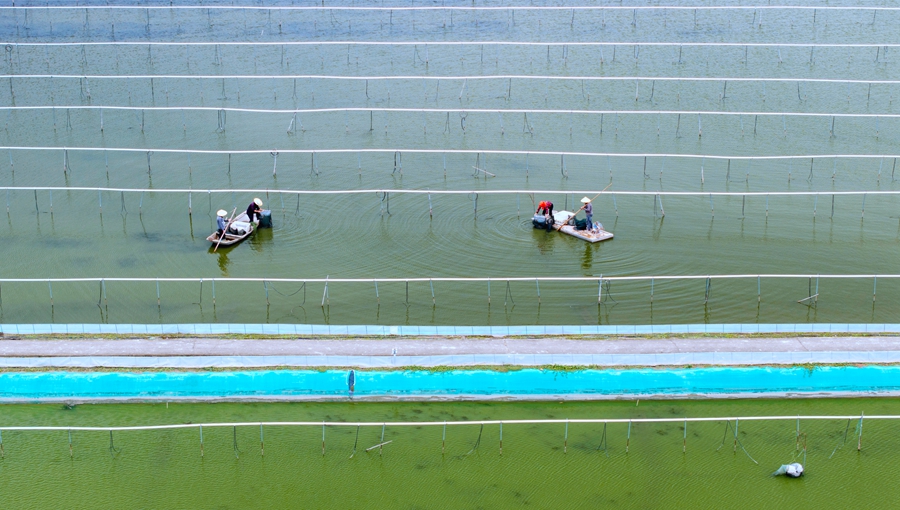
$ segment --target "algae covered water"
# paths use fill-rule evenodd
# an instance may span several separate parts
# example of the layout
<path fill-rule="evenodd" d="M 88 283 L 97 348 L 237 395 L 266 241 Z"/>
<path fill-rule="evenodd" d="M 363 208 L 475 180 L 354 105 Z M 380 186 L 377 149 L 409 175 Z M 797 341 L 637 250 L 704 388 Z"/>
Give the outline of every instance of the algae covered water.
<path fill-rule="evenodd" d="M 893 508 L 900 499 L 893 469 L 900 447 L 892 420 L 844 420 L 800 420 L 798 436 L 796 421 L 740 421 L 735 442 L 733 421 L 690 423 L 665 423 L 617 424 L 594 424 L 569 424 L 566 438 L 565 424 L 503 426 L 502 455 L 498 425 L 448 427 L 442 455 L 442 427 L 354 427 L 327 427 L 322 456 L 322 427 L 265 427 L 262 434 L 258 426 L 204 428 L 202 449 L 197 429 L 117 432 L 71 432 L 71 454 L 67 432 L 3 431 L 0 485 L 6 508 L 649 508 L 653 507 L 750 508 L 790 506 L 800 508 Z M 187 423 L 321 420 L 355 422 L 567 418 L 607 418 L 731 416 L 900 414 L 900 399 L 803 399 L 791 400 L 641 401 L 542 403 L 193 403 L 50 405 L 5 405 L 0 410 L 0 425 L 100 426 Z M 796 480 L 769 476 L 782 464 L 795 460 L 805 463 L 806 475 Z M 364 449 L 391 441 L 368 452 Z"/>

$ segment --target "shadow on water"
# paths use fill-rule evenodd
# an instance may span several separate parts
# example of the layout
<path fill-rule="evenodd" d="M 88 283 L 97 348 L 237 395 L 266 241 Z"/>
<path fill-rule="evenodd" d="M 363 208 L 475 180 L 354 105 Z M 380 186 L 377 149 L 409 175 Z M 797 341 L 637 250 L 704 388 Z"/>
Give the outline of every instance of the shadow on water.
<path fill-rule="evenodd" d="M 228 276 L 228 267 L 232 261 L 228 258 L 232 250 L 237 250 L 242 246 L 246 244 L 252 251 L 261 252 L 264 247 L 272 243 L 274 238 L 273 229 L 265 228 L 267 229 L 259 229 L 251 235 L 248 239 L 231 246 L 219 246 L 217 248 L 215 243 L 211 243 L 207 251 L 208 253 L 217 255 L 217 264 L 223 276 Z"/>
<path fill-rule="evenodd" d="M 592 267 L 594 256 L 595 251 L 599 248 L 599 243 L 589 243 L 585 242 L 584 252 L 581 265 L 584 272 L 584 276 L 593 276 Z"/>
<path fill-rule="evenodd" d="M 228 277 L 228 266 L 230 262 L 228 255 L 228 253 L 232 248 L 230 247 L 221 249 L 215 252 L 213 252 L 214 246 L 209 249 L 210 253 L 215 253 L 217 256 L 217 263 L 222 276 Z"/>
<path fill-rule="evenodd" d="M 231 246 L 227 246 L 216 245 L 215 243 L 211 243 L 207 251 L 209 254 L 213 254 L 217 256 L 217 263 L 222 276 L 228 277 L 228 267 L 230 263 L 229 256 L 230 252 L 243 244 L 242 242 Z"/>
<path fill-rule="evenodd" d="M 259 252 L 264 251 L 264 248 L 272 244 L 274 239 L 273 228 L 260 228 L 247 240 L 252 250 Z"/>
<path fill-rule="evenodd" d="M 555 241 L 560 234 L 551 230 L 550 232 L 543 229 L 533 228 L 532 231 L 532 235 L 539 252 L 543 255 L 547 255 L 552 254 Z"/>

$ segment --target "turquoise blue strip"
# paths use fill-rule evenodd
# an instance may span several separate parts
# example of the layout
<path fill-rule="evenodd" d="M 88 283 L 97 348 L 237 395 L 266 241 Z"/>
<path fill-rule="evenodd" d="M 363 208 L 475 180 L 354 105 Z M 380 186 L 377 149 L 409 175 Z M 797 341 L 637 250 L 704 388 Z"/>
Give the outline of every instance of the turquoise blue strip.
<path fill-rule="evenodd" d="M 637 354 L 473 354 L 447 355 L 393 356 L 319 355 L 203 356 L 76 356 L 0 357 L 0 369 L 29 369 L 40 368 L 54 370 L 102 368 L 125 369 L 175 369 L 208 370 L 215 368 L 224 368 L 232 370 L 251 370 L 284 367 L 295 369 L 312 368 L 340 368 L 389 369 L 401 367 L 458 367 L 493 366 L 544 367 L 548 366 L 595 367 L 707 366 L 714 365 L 742 366 L 755 365 L 791 365 L 806 364 L 829 365 L 854 363 L 882 365 L 900 363 L 900 351 L 820 351 L 726 352 L 692 352 Z"/>
<path fill-rule="evenodd" d="M 562 372 L 533 369 L 505 372 L 480 370 L 431 373 L 427 371 L 362 371 L 356 373 L 355 397 L 385 397 L 477 395 L 495 397 L 509 396 L 522 397 L 546 395 L 562 396 L 671 395 L 801 393 L 826 394 L 836 392 L 900 392 L 900 366 L 868 366 L 863 367 L 781 368 L 764 367 L 740 368 L 723 367 L 688 369 L 587 370 Z M 347 398 L 348 371 L 283 370 L 279 371 L 112 373 L 54 372 L 9 372 L 0 374 L 0 399 L 19 401 L 49 399 L 299 397 Z"/>
<path fill-rule="evenodd" d="M 334 336 L 497 336 L 590 335 L 681 334 L 745 334 L 768 333 L 784 334 L 813 333 L 900 333 L 900 324 L 834 323 L 814 324 L 689 324 L 671 325 L 565 326 L 546 325 L 540 326 L 409 326 L 276 324 L 0 324 L 0 333 L 7 335 L 52 334 L 121 334 L 156 335 L 167 334 L 200 335 L 242 334 L 253 335 Z"/>

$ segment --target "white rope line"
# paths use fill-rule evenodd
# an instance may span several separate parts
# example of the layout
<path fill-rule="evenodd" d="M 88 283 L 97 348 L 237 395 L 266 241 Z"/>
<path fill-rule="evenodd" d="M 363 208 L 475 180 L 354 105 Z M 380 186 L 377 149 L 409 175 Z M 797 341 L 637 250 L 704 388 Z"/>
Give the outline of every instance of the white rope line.
<path fill-rule="evenodd" d="M 145 6 L 133 5 L 56 5 L 34 6 L 8 6 L 0 6 L 0 10 L 142 10 L 252 10 L 275 11 L 360 11 L 364 12 L 375 11 L 387 12 L 392 11 L 536 11 L 634 11 L 672 10 L 677 11 L 770 10 L 867 11 L 900 11 L 900 7 L 872 6 L 803 6 L 781 5 L 733 5 L 713 6 L 695 5 L 615 6 L 592 6 L 588 5 L 566 6 L 381 6 L 272 6 L 246 5 L 149 5 Z"/>
<path fill-rule="evenodd" d="M 552 42 L 520 41 L 280 41 L 209 41 L 199 42 L 185 41 L 181 42 L 169 41 L 111 41 L 33 42 L 0 41 L 0 46 L 16 47 L 21 46 L 197 46 L 419 46 L 530 46 L 545 47 L 582 46 L 593 47 L 626 46 L 649 47 L 655 46 L 672 47 L 739 47 L 790 48 L 794 47 L 805 48 L 893 48 L 900 47 L 900 43 L 780 43 L 726 42 L 660 42 L 628 41 L 610 42 L 588 41 Z"/>
<path fill-rule="evenodd" d="M 185 75 L 181 74 L 127 75 L 46 74 L 8 74 L 0 76 L 4 79 L 16 78 L 31 79 L 90 79 L 95 80 L 110 79 L 114 80 L 147 79 L 186 79 L 190 80 L 223 79 L 288 79 L 370 81 L 393 80 L 451 81 L 508 80 L 531 80 L 588 81 L 629 81 L 694 82 L 752 82 L 801 83 L 877 84 L 897 85 L 900 80 L 885 80 L 810 78 L 723 77 L 683 77 L 661 76 L 573 76 L 551 75 L 510 75 L 506 74 L 490 75 L 384 75 L 362 76 L 300 74 L 276 75 Z"/>
<path fill-rule="evenodd" d="M 0 110 L 97 110 L 152 111 L 218 111 L 252 113 L 279 113 L 283 114 L 298 113 L 377 112 L 416 113 L 461 113 L 556 114 L 578 114 L 591 115 L 610 114 L 633 115 L 664 115 L 749 116 L 867 118 L 900 118 L 900 114 L 884 113 L 773 112 L 759 111 L 672 110 L 589 110 L 567 109 L 523 109 L 435 108 L 373 107 L 344 107 L 322 108 L 274 109 L 230 107 L 174 106 L 123 106 L 79 105 L 35 105 L 33 106 L 0 106 Z"/>
<path fill-rule="evenodd" d="M 694 280 L 775 279 L 871 279 L 875 278 L 896 279 L 900 278 L 900 274 L 724 274 L 722 275 L 670 275 L 634 276 L 565 277 L 555 276 L 507 277 L 416 277 L 394 278 L 269 278 L 243 277 L 208 278 L 188 277 L 89 277 L 67 278 L 0 278 L 0 283 L 38 283 L 133 282 L 167 282 L 198 283 L 203 281 L 230 282 L 246 283 L 251 282 L 262 283 L 266 282 L 283 283 L 358 283 L 451 282 L 473 283 L 502 282 L 589 282 L 666 280 L 664 281 Z"/>
<path fill-rule="evenodd" d="M 346 154 L 379 153 L 438 154 L 480 154 L 508 155 L 551 156 L 622 157 L 665 157 L 695 159 L 726 160 L 786 160 L 809 159 L 857 159 L 900 158 L 900 154 L 821 154 L 754 156 L 736 156 L 699 154 L 653 153 L 626 153 L 563 151 L 536 151 L 473 149 L 419 149 L 397 148 L 361 148 L 359 149 L 277 149 L 278 154 Z M 197 154 L 219 154 L 223 155 L 256 154 L 271 154 L 273 149 L 228 150 L 139 148 L 95 147 L 28 146 L 0 146 L 0 150 L 55 151 L 102 151 L 140 153 Z"/>
<path fill-rule="evenodd" d="M 226 422 L 109 427 L 81 426 L 0 426 L 1 431 L 134 431 L 208 428 L 276 426 L 347 427 L 380 427 L 388 425 L 393 427 L 448 426 L 516 424 L 562 424 L 567 423 L 588 424 L 665 423 L 743 421 L 791 421 L 802 420 L 806 421 L 839 420 L 900 420 L 900 415 L 862 415 L 764 416 L 694 417 L 662 418 L 596 418 L 540 419 L 486 420 L 456 421 L 404 422 L 297 421 L 239 422 Z"/>
<path fill-rule="evenodd" d="M 139 193 L 194 193 L 203 194 L 258 193 L 276 193 L 294 195 L 356 195 L 377 193 L 427 195 L 496 195 L 529 194 L 554 195 L 563 194 L 601 194 L 641 196 L 675 196 L 696 197 L 723 196 L 745 197 L 750 196 L 844 196 L 877 195 L 900 195 L 900 190 L 815 191 L 732 192 L 659 191 L 567 190 L 569 191 L 528 189 L 522 190 L 439 190 L 417 189 L 358 189 L 336 190 L 304 190 L 261 188 L 230 189 L 174 188 L 155 189 L 98 187 L 51 187 L 45 186 L 23 187 L 0 186 L 0 191 L 77 191 Z"/>

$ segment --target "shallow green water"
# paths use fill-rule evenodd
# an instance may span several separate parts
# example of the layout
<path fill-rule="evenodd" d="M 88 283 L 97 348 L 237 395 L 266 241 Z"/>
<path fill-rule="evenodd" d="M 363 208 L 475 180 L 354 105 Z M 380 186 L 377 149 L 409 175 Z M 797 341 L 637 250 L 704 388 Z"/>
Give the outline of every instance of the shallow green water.
<path fill-rule="evenodd" d="M 806 474 L 799 480 L 769 477 L 771 471 L 803 454 L 797 452 L 796 421 L 739 422 L 738 437 L 755 463 L 734 442 L 730 428 L 724 441 L 725 422 L 689 423 L 684 454 L 682 424 L 634 424 L 629 439 L 626 424 L 607 425 L 606 451 L 600 449 L 603 425 L 570 425 L 566 444 L 564 425 L 505 425 L 501 456 L 498 426 L 485 426 L 478 448 L 472 451 L 479 434 L 479 425 L 448 427 L 444 455 L 441 451 L 441 427 L 386 427 L 384 450 L 362 451 L 381 442 L 381 427 L 363 428 L 359 433 L 356 454 L 350 459 L 356 439 L 356 427 L 329 427 L 326 433 L 326 455 L 322 455 L 321 427 L 298 428 L 268 427 L 264 430 L 264 456 L 260 450 L 258 427 L 205 429 L 202 459 L 197 430 L 154 432 L 116 432 L 111 453 L 108 433 L 74 432 L 71 459 L 66 432 L 3 432 L 4 459 L 0 460 L 0 487 L 6 508 L 521 508 L 649 508 L 654 507 L 749 508 L 794 506 L 798 508 L 895 507 L 900 497 L 893 468 L 900 446 L 893 422 L 865 420 L 861 441 L 847 421 L 800 421 L 807 445 Z M 842 399 L 838 400 L 662 401 L 567 403 L 268 403 L 78 405 L 69 411 L 58 405 L 7 405 L 0 407 L 0 425 L 127 425 L 268 420 L 401 421 L 554 418 L 609 418 L 843 414 L 899 414 L 900 399 Z"/>
<path fill-rule="evenodd" d="M 465 46 L 286 46 L 161 46 L 16 47 L 4 64 L 8 74 L 129 75 L 270 75 L 413 76 L 397 80 L 249 79 L 135 79 L 16 78 L 0 89 L 2 105 L 56 105 L 58 109 L 8 111 L 0 146 L 138 148 L 141 152 L 69 151 L 66 174 L 62 151 L 8 151 L 10 166 L 0 173 L 0 185 L 198 189 L 192 196 L 80 191 L 11 191 L 1 250 L 4 277 L 216 277 L 353 278 L 676 275 L 784 273 L 823 274 L 895 273 L 900 230 L 896 197 L 831 197 L 830 191 L 900 189 L 894 179 L 900 121 L 894 118 L 841 118 L 821 117 L 756 116 L 748 112 L 895 114 L 896 84 L 795 83 L 801 79 L 897 80 L 894 51 L 859 48 L 735 47 L 616 47 L 560 47 L 475 45 Z M 7 322 L 271 322 L 417 324 L 544 324 L 758 322 L 899 322 L 900 283 L 880 279 L 872 305 L 873 280 L 822 281 L 817 309 L 795 304 L 811 290 L 807 279 L 762 282 L 759 307 L 756 281 L 714 282 L 706 307 L 704 282 L 655 282 L 652 303 L 650 283 L 614 284 L 606 293 L 613 299 L 598 308 L 596 283 L 541 285 L 524 283 L 492 288 L 491 307 L 484 284 L 435 284 L 435 307 L 427 284 L 391 285 L 352 284 L 329 286 L 329 306 L 322 309 L 323 284 L 270 286 L 267 306 L 264 285 L 219 283 L 214 308 L 210 284 L 162 284 L 159 308 L 154 284 L 108 284 L 109 305 L 99 309 L 97 284 L 58 284 L 51 291 L 45 283 L 6 284 L 0 320 Z M 452 24 L 442 12 L 360 14 L 308 13 L 155 13 L 146 32 L 141 12 L 92 13 L 86 24 L 78 11 L 32 11 L 29 19 L 7 17 L 5 31 L 26 42 L 118 41 L 585 41 L 895 43 L 897 13 L 831 12 L 765 11 L 763 23 L 754 11 L 702 11 L 697 19 L 688 11 L 642 12 L 635 20 L 629 11 L 526 13 L 458 13 Z M 816 191 L 819 197 L 663 197 L 664 219 L 651 197 L 601 196 L 594 216 L 617 235 L 613 241 L 592 246 L 573 238 L 534 231 L 528 223 L 534 200 L 549 198 L 563 208 L 612 182 L 611 191 Z M 474 176 L 475 155 L 414 154 L 408 149 L 556 151 L 744 156 L 875 154 L 876 159 L 820 158 L 791 161 L 738 161 L 678 158 L 492 155 L 476 162 L 497 177 Z M 275 227 L 236 247 L 212 255 L 207 241 L 217 208 L 242 208 L 258 194 L 274 212 Z M 302 112 L 291 135 L 292 113 L 229 112 L 220 131 L 216 111 L 105 111 L 101 121 L 98 109 L 65 111 L 66 105 L 277 108 L 439 108 L 452 112 Z M 515 79 L 422 81 L 417 76 L 481 76 L 507 73 L 558 76 L 776 77 L 786 82 L 657 82 L 651 79 L 604 82 Z M 365 195 L 282 196 L 274 190 L 380 189 L 546 190 L 539 195 L 434 195 Z M 645 111 L 615 114 L 471 112 L 462 122 L 459 108 Z M 260 155 L 165 154 L 160 149 L 261 150 Z M 348 149 L 346 154 L 280 154 L 276 165 L 269 151 Z M 691 110 L 746 113 L 740 117 L 659 113 Z M 205 189 L 251 188 L 259 192 L 207 196 Z M 360 149 L 383 149 L 385 153 L 354 153 Z"/>

